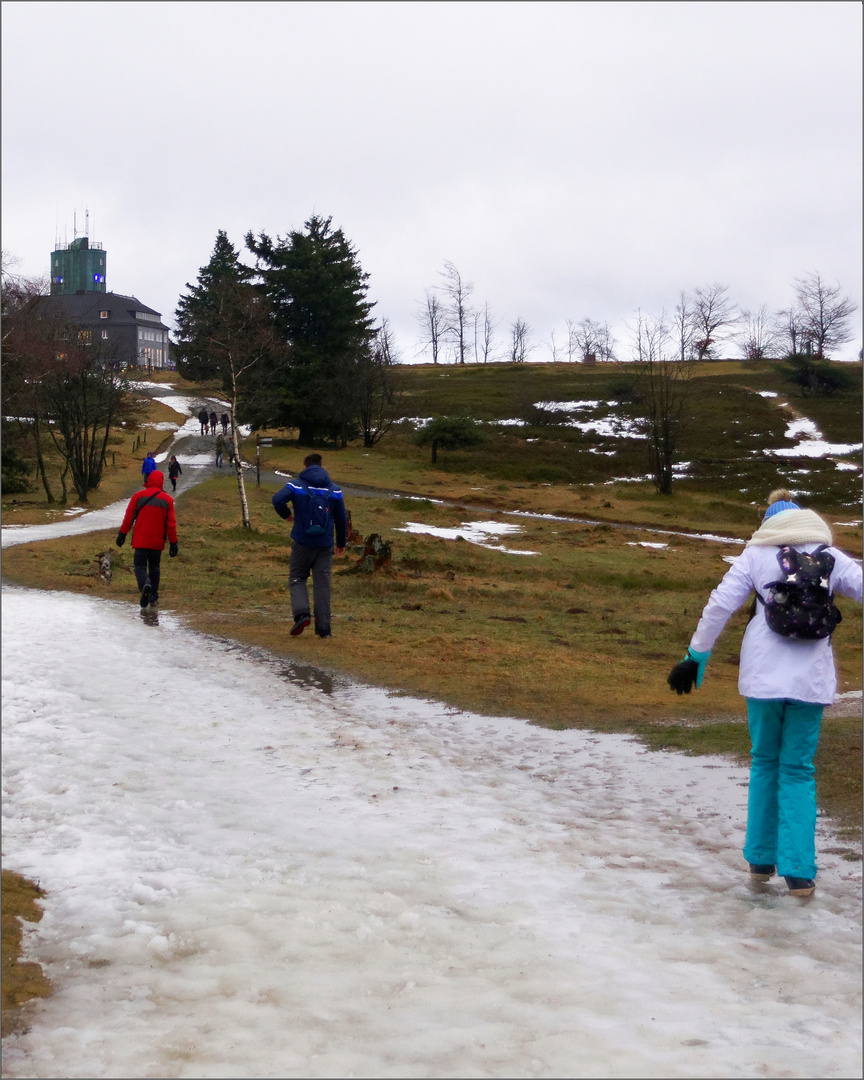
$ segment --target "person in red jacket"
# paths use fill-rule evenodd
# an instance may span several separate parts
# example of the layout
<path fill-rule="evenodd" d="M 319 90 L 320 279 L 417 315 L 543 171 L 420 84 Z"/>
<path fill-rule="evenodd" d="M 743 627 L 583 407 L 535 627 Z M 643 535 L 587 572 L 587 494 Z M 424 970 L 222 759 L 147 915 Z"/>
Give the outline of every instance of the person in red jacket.
<path fill-rule="evenodd" d="M 156 469 L 147 476 L 144 489 L 138 492 L 130 499 L 116 542 L 118 547 L 123 547 L 128 531 L 133 530 L 132 545 L 134 552 L 134 570 L 141 595 L 140 607 L 155 606 L 158 602 L 161 556 L 167 539 L 170 545 L 169 556 L 173 558 L 178 554 L 178 542 L 173 498 L 164 491 L 164 474 Z"/>

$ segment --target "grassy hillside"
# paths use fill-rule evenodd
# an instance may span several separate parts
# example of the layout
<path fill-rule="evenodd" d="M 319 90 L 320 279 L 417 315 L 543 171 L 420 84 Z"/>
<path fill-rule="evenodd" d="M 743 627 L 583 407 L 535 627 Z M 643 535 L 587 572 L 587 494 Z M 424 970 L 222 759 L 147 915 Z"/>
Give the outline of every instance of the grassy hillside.
<path fill-rule="evenodd" d="M 641 504 L 635 518 L 624 507 L 624 520 L 645 520 L 646 502 L 656 504 L 649 515 L 657 524 L 672 517 L 680 526 L 705 529 L 713 524 L 707 502 L 716 502 L 714 527 L 734 530 L 751 523 L 772 487 L 787 486 L 813 509 L 853 518 L 860 517 L 861 491 L 860 450 L 817 458 L 794 456 L 795 442 L 785 436 L 790 421 L 802 416 L 814 421 L 828 443 L 853 445 L 861 443 L 861 365 L 841 365 L 854 384 L 847 391 L 828 397 L 806 396 L 792 384 L 782 366 L 774 362 L 700 364 L 685 388 L 688 420 L 680 447 L 681 473 L 675 484 L 675 498 L 688 499 L 697 516 L 656 496 L 648 474 L 647 443 L 638 425 L 642 412 L 636 367 L 616 363 L 586 368 L 579 364 L 426 366 L 400 368 L 402 422 L 395 425 L 377 446 L 367 451 L 355 443 L 331 462 L 341 481 L 466 496 L 494 505 L 549 509 L 550 497 L 558 508 L 578 512 L 580 502 Z M 484 423 L 488 437 L 483 446 L 441 453 L 436 468 L 431 467 L 429 451 L 412 443 L 417 421 L 431 416 L 466 414 Z M 284 469 L 297 467 L 298 453 L 290 431 L 272 431 L 281 444 L 262 452 L 262 464 Z M 537 402 L 579 402 L 569 413 L 536 409 Z M 537 506 L 526 507 L 526 488 Z M 251 441 L 245 453 L 255 454 Z"/>

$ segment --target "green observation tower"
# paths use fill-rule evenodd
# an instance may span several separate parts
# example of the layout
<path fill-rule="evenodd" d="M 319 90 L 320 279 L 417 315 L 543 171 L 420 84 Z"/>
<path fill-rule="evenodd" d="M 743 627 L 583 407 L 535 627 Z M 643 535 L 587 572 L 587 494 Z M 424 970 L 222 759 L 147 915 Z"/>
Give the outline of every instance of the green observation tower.
<path fill-rule="evenodd" d="M 56 247 L 51 256 L 51 295 L 73 295 L 77 293 L 106 293 L 106 254 L 101 243 L 90 243 L 88 236 L 77 238 L 67 245 Z"/>

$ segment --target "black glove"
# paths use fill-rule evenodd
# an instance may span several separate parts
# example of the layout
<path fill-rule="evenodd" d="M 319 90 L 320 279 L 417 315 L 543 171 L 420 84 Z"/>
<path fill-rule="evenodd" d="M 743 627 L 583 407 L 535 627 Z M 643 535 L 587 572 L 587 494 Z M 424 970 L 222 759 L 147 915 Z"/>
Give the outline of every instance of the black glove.
<path fill-rule="evenodd" d="M 126 533 L 122 532 L 118 532 L 116 540 L 116 545 L 121 548 L 124 544 L 126 539 Z"/>
<path fill-rule="evenodd" d="M 675 691 L 680 695 L 685 693 L 689 694 L 697 678 L 700 664 L 688 657 L 674 666 L 669 675 L 667 681 L 671 689 Z"/>
<path fill-rule="evenodd" d="M 169 557 L 173 558 L 177 556 L 178 552 L 178 542 L 171 542 L 169 548 Z"/>

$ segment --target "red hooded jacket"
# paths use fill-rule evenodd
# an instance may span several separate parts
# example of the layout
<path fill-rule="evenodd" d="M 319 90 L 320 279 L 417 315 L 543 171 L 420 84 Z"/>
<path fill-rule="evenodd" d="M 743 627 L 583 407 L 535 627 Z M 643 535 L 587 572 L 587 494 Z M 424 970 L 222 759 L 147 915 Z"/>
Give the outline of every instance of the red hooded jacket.
<path fill-rule="evenodd" d="M 153 470 L 146 479 L 144 489 L 136 493 L 129 503 L 119 532 L 126 534 L 132 527 L 133 518 L 139 506 L 131 543 L 132 548 L 142 548 L 164 550 L 166 539 L 172 543 L 177 543 L 177 532 L 173 498 L 163 491 L 164 475 L 160 470 Z"/>

